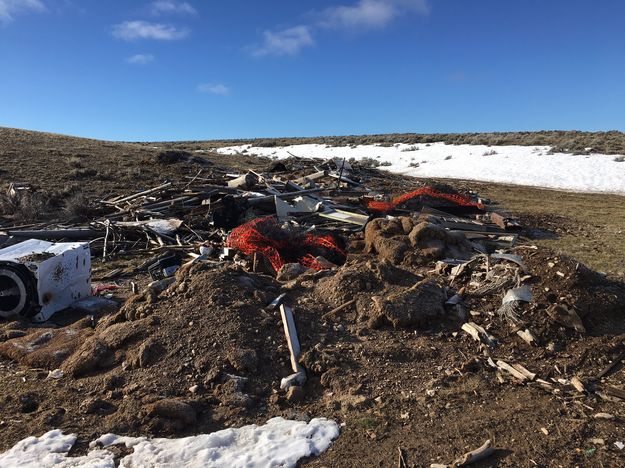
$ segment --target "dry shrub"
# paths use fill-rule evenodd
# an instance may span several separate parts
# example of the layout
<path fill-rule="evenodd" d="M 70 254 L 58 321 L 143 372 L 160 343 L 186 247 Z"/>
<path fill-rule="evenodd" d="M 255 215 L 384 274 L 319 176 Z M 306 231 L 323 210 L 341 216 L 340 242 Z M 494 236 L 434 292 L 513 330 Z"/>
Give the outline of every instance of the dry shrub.
<path fill-rule="evenodd" d="M 39 221 L 49 209 L 46 197 L 39 193 L 23 192 L 14 197 L 4 194 L 0 194 L 0 215 L 5 216 L 11 216 L 16 224 Z"/>
<path fill-rule="evenodd" d="M 76 168 L 69 172 L 69 178 L 76 180 L 80 180 L 90 178 L 97 176 L 98 172 L 96 169 L 90 168 Z"/>
<path fill-rule="evenodd" d="M 173 164 L 187 160 L 193 155 L 185 151 L 169 150 L 161 152 L 156 155 L 156 162 L 160 164 L 166 165 Z"/>
<path fill-rule="evenodd" d="M 97 211 L 94 206 L 91 205 L 89 199 L 81 192 L 75 192 L 65 198 L 62 204 L 62 210 L 65 220 L 70 221 L 75 221 L 89 218 Z"/>
<path fill-rule="evenodd" d="M 77 168 L 82 168 L 83 164 L 81 158 L 77 156 L 72 156 L 67 158 L 67 161 L 70 167 Z"/>

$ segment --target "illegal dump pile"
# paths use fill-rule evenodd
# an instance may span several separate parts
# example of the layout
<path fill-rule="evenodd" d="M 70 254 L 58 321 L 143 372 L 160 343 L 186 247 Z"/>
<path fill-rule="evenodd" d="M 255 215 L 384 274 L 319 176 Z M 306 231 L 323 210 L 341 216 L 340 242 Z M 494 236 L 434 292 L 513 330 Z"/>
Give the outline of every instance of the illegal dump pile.
<path fill-rule="evenodd" d="M 243 174 L 211 167 L 182 182 L 168 181 L 136 193 L 104 198 L 96 209 L 101 214 L 86 225 L 53 224 L 6 227 L 0 234 L 1 248 L 26 240 L 88 242 L 92 256 L 94 298 L 84 299 L 38 324 L 31 320 L 43 306 L 35 300 L 0 328 L 3 382 L 0 386 L 4 450 L 26 436 L 60 427 L 91 441 L 105 432 L 129 435 L 190 435 L 265 421 L 274 415 L 300 419 L 320 415 L 345 423 L 341 434 L 323 460 L 327 465 L 357 458 L 352 449 L 380 458 L 380 451 L 370 452 L 372 439 L 394 460 L 398 452 L 402 465 L 497 456 L 500 463 L 518 467 L 531 459 L 578 463 L 590 454 L 603 462 L 617 461 L 625 380 L 618 366 L 623 357 L 625 289 L 572 260 L 528 244 L 518 220 L 473 193 L 391 177 L 343 160 L 313 161 L 294 158 Z M 584 422 L 569 428 L 549 425 L 549 421 L 562 416 Z M 555 430 L 560 435 L 544 445 L 535 440 Z M 11 197 L 23 196 L 32 188 L 13 186 Z M 575 450 L 595 438 L 593 454 Z M 519 408 L 518 400 L 533 401 L 529 413 Z M 2 299 L 17 294 L 14 288 L 4 288 Z"/>

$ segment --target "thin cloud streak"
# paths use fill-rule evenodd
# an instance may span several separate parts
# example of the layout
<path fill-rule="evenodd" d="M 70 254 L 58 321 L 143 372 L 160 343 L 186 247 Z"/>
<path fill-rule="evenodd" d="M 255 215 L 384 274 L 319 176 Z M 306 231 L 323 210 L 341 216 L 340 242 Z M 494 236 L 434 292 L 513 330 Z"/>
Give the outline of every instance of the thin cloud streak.
<path fill-rule="evenodd" d="M 195 16 L 199 13 L 197 11 L 189 2 L 178 2 L 170 0 L 159 0 L 152 2 L 150 9 L 153 15 L 170 14 L 188 15 Z"/>
<path fill-rule="evenodd" d="M 197 86 L 197 90 L 202 93 L 209 93 L 222 96 L 229 96 L 231 93 L 231 88 L 223 84 L 219 83 L 205 83 Z"/>
<path fill-rule="evenodd" d="M 126 21 L 113 26 L 112 36 L 122 40 L 131 41 L 141 39 L 146 39 L 166 41 L 178 40 L 187 37 L 189 33 L 187 29 L 179 29 L 174 26 L 140 20 L 134 21 Z"/>
<path fill-rule="evenodd" d="M 150 54 L 136 54 L 127 58 L 126 57 L 126 62 L 130 64 L 137 65 L 146 65 L 153 62 L 155 59 L 154 55 Z"/>

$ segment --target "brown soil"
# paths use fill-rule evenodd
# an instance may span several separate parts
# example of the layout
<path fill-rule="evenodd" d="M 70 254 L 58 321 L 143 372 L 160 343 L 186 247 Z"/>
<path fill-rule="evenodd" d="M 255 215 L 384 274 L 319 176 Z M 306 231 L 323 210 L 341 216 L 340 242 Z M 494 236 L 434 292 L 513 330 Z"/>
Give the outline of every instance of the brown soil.
<path fill-rule="evenodd" d="M 157 297 L 143 294 L 131 297 L 118 312 L 98 314 L 92 319 L 74 311 L 57 314 L 45 329 L 18 322 L 0 322 L 0 451 L 29 435 L 39 435 L 55 427 L 79 435 L 76 453 L 85 450 L 87 442 L 107 431 L 127 435 L 182 436 L 265 421 L 271 417 L 307 418 L 325 416 L 344 424 L 339 437 L 322 456 L 300 462 L 306 466 L 397 466 L 398 447 L 403 450 L 409 464 L 419 466 L 450 462 L 490 438 L 497 452 L 480 466 L 623 466 L 625 455 L 613 443 L 625 439 L 625 403 L 610 396 L 609 387 L 625 388 L 625 373 L 618 366 L 602 378 L 596 378 L 609 363 L 625 351 L 625 285 L 590 270 L 574 260 L 544 248 L 523 244 L 513 251 L 523 257 L 527 271 L 510 262 L 488 263 L 480 260 L 452 281 L 448 271 L 436 270 L 434 257 L 419 258 L 418 235 L 408 238 L 415 226 L 400 226 L 392 236 L 403 236 L 409 254 L 417 254 L 418 262 L 394 262 L 366 250 L 364 235 L 352 236 L 347 263 L 330 272 L 308 272 L 286 283 L 236 266 L 198 265 L 179 273 L 175 284 Z M 280 388 L 280 379 L 292 373 L 279 311 L 265 307 L 282 292 L 287 292 L 286 301 L 293 309 L 308 379 L 299 398 L 289 398 Z M 504 293 L 520 281 L 531 286 L 534 301 L 517 305 L 521 327 L 514 328 L 499 312 Z M 550 389 L 535 382 L 522 382 L 490 365 L 489 358 L 523 366 L 550 384 Z M 499 341 L 492 349 L 473 340 L 461 327 L 464 314 Z M 377 187 L 402 191 L 415 181 L 374 172 Z M 580 317 L 586 332 L 580 333 L 553 314 L 554 305 L 565 306 Z M 121 267 L 129 272 L 146 258 L 129 257 L 98 266 L 97 276 Z M 143 286 L 148 282 L 145 273 L 126 274 L 115 293 L 121 300 L 129 297 L 129 280 Z M 104 180 L 88 188 L 94 192 L 118 189 L 123 194 L 142 187 Z M 167 162 L 163 171 L 180 164 L 172 177 L 198 173 L 194 163 Z M 528 328 L 538 341 L 530 346 L 515 331 Z M 355 304 L 327 318 L 323 314 L 353 299 Z M 580 393 L 568 382 L 578 376 L 588 391 Z M 457 292 L 463 292 L 461 304 L 444 303 Z M 62 378 L 47 377 L 49 370 L 63 369 Z M 611 413 L 616 419 L 596 419 L 598 413 Z"/>

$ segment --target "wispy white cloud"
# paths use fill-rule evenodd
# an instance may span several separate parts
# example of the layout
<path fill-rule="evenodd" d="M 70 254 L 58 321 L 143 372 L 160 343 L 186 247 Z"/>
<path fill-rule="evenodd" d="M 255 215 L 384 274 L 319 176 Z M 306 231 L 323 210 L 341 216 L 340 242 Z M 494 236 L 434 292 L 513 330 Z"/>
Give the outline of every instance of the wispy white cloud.
<path fill-rule="evenodd" d="M 305 25 L 301 25 L 277 31 L 264 31 L 262 44 L 252 46 L 250 49 L 253 56 L 259 57 L 271 55 L 279 56 L 283 56 L 287 55 L 292 56 L 297 54 L 305 47 L 314 45 L 311 28 Z"/>
<path fill-rule="evenodd" d="M 317 14 L 318 19 L 317 26 L 325 28 L 357 30 L 380 29 L 386 27 L 397 18 L 406 13 L 414 13 L 427 14 L 429 11 L 429 6 L 426 0 L 359 0 L 356 4 L 350 5 L 343 5 L 330 7 Z"/>
<path fill-rule="evenodd" d="M 320 11 L 313 11 L 306 14 L 307 21 L 297 26 L 274 31 L 270 30 L 263 31 L 263 43 L 247 47 L 252 56 L 261 57 L 271 55 L 281 56 L 296 55 L 304 48 L 315 44 L 314 35 L 321 30 L 341 30 L 353 32 L 357 32 L 384 28 L 400 17 L 407 14 L 429 14 L 429 5 L 428 0 L 357 0 L 357 2 L 349 5 L 336 5 Z"/>
<path fill-rule="evenodd" d="M 231 94 L 231 88 L 223 84 L 219 83 L 205 83 L 197 86 L 197 91 L 204 93 L 210 93 L 222 96 L 227 96 Z"/>
<path fill-rule="evenodd" d="M 155 59 L 154 55 L 150 54 L 136 54 L 126 58 L 126 62 L 130 64 L 137 65 L 146 65 L 153 62 Z"/>
<path fill-rule="evenodd" d="M 113 26 L 112 34 L 116 38 L 129 41 L 139 39 L 148 39 L 168 41 L 181 39 L 186 37 L 189 33 L 187 29 L 180 29 L 170 25 L 149 22 L 140 20 L 134 21 L 126 21 Z"/>
<path fill-rule="evenodd" d="M 167 14 L 173 14 L 190 15 L 194 16 L 197 15 L 197 11 L 190 3 L 186 2 L 179 2 L 171 0 L 159 0 L 152 2 L 150 9 L 154 15 Z"/>
<path fill-rule="evenodd" d="M 15 16 L 20 14 L 33 12 L 36 13 L 40 13 L 46 11 L 46 5 L 40 0 L 0 0 L 0 24 L 5 24 L 14 20 Z"/>

